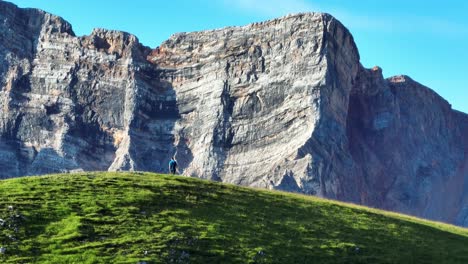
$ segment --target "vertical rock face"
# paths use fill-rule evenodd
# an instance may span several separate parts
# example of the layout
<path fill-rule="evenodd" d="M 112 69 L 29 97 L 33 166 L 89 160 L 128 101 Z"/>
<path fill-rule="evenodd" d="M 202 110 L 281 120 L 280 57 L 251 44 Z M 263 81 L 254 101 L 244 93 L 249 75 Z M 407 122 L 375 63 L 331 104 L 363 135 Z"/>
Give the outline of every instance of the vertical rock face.
<path fill-rule="evenodd" d="M 452 110 L 450 105 L 437 94 L 406 76 L 397 76 L 384 80 L 379 68 L 359 75 L 356 88 L 350 98 L 347 129 L 351 154 L 358 169 L 359 181 L 362 189 L 360 202 L 382 208 L 396 210 L 438 220 L 454 222 L 466 225 L 466 212 L 460 212 L 460 208 L 468 205 L 467 201 L 466 184 L 468 180 L 467 161 L 467 134 L 466 125 L 468 121 L 467 115 Z"/>
<path fill-rule="evenodd" d="M 329 167 L 332 162 L 345 171 L 352 164 L 349 154 L 342 155 L 346 142 L 346 115 L 348 108 L 348 95 L 352 88 L 352 80 L 359 70 L 359 57 L 351 36 L 343 26 L 329 15 L 319 14 L 304 14 L 238 28 L 232 28 L 203 32 L 175 35 L 150 54 L 149 59 L 161 72 L 164 79 L 172 83 L 175 90 L 181 117 L 174 132 L 183 148 L 179 150 L 180 158 L 185 158 L 188 152 L 189 159 L 182 163 L 185 173 L 189 175 L 239 184 L 269 188 L 276 188 L 315 194 L 335 196 L 338 191 L 335 182 L 338 175 Z"/>
<path fill-rule="evenodd" d="M 2 108 L 0 130 L 2 136 L 0 157 L 1 177 L 7 177 L 79 170 L 130 170 L 135 169 L 158 170 L 159 166 L 153 160 L 165 157 L 172 148 L 172 128 L 177 115 L 174 94 L 169 85 L 158 81 L 154 67 L 145 60 L 150 50 L 139 43 L 136 37 L 126 33 L 100 29 L 94 30 L 90 36 L 76 38 L 69 24 L 58 17 L 33 9 L 19 9 L 8 3 L 0 2 L 1 35 L 0 45 L 2 88 L 0 94 Z M 154 106 L 164 102 L 164 112 Z"/>
<path fill-rule="evenodd" d="M 168 159 L 175 154 L 184 175 L 250 186 L 299 192 L 359 203 L 468 226 L 468 115 L 452 110 L 447 102 L 432 91 L 405 76 L 383 79 L 381 68 L 365 69 L 360 64 L 358 51 L 348 30 L 330 15 L 314 13 L 293 15 L 261 23 L 209 31 L 176 34 L 153 51 L 141 45 L 135 36 L 123 32 L 95 29 L 90 36 L 76 37 L 68 23 L 60 18 L 35 9 L 20 9 L 6 2 L 0 2 L 0 108 L 0 178 L 82 170 L 143 170 L 165 172 Z"/>

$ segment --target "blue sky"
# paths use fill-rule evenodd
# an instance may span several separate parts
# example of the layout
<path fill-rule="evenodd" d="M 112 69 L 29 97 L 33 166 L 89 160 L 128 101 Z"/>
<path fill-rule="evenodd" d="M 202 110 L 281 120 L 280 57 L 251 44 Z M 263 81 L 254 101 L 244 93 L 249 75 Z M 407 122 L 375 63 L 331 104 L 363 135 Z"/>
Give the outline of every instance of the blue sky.
<path fill-rule="evenodd" d="M 143 0 L 122 1 L 100 0 L 79 0 L 75 1 L 55 0 L 10 0 L 21 7 L 35 7 L 61 16 L 72 23 L 76 35 L 87 35 L 96 27 L 123 30 L 136 35 L 144 45 L 155 47 L 174 33 L 218 28 L 231 25 L 242 25 L 285 15 L 289 13 L 311 11 L 327 12 L 335 16 L 347 26 L 353 34 L 361 55 L 361 61 L 365 67 L 382 66 L 385 77 L 401 74 L 405 74 L 436 91 L 451 103 L 455 109 L 468 113 L 468 14 L 468 1 L 458 0 L 432 1 L 384 0 L 254 0 L 169 0 L 165 1 Z"/>

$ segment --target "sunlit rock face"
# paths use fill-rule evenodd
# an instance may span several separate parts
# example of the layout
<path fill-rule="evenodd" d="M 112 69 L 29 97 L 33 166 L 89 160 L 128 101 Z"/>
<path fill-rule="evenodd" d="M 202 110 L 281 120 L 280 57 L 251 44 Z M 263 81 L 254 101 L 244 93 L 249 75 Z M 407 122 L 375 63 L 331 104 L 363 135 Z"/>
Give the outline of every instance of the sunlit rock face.
<path fill-rule="evenodd" d="M 153 50 L 140 44 L 134 35 L 117 31 L 97 29 L 88 36 L 76 37 L 69 23 L 58 17 L 36 9 L 20 9 L 6 2 L 0 2 L 0 163 L 0 178 L 61 172 L 100 170 L 138 170 L 166 172 L 169 158 L 175 154 L 182 174 L 241 185 L 298 192 L 353 202 L 468 226 L 468 115 L 453 110 L 447 102 L 431 90 L 405 76 L 383 79 L 381 68 L 366 69 L 360 64 L 359 55 L 352 36 L 344 26 L 330 15 L 317 13 L 298 14 L 260 23 L 209 31 L 176 34 Z"/>

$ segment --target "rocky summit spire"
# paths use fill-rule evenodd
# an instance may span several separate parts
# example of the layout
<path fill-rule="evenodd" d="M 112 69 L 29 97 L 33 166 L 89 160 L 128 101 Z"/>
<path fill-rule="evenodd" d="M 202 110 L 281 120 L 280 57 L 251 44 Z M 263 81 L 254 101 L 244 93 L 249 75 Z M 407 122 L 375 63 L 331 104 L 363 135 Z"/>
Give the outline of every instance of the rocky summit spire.
<path fill-rule="evenodd" d="M 0 178 L 85 170 L 138 170 L 166 172 L 168 160 L 175 154 L 181 171 L 186 175 L 243 185 L 305 193 L 369 205 L 468 226 L 468 115 L 453 110 L 447 102 L 431 90 L 405 76 L 384 79 L 380 68 L 366 69 L 361 66 L 358 51 L 350 33 L 341 23 L 328 14 L 304 13 L 240 27 L 176 34 L 153 50 L 140 44 L 135 36 L 124 32 L 96 29 L 90 36 L 76 37 L 69 23 L 60 18 L 35 9 L 21 9 L 1 0 L 0 5 Z"/>

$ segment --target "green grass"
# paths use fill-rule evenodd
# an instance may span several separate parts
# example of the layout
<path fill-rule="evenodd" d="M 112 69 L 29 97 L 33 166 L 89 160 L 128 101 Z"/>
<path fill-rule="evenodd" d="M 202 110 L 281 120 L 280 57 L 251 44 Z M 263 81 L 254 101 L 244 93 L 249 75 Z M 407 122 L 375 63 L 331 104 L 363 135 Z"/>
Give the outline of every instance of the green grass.
<path fill-rule="evenodd" d="M 0 181 L 0 218 L 15 224 L 10 227 L 0 226 L 0 247 L 6 247 L 5 254 L 0 254 L 0 263 L 136 263 L 143 260 L 149 263 L 468 263 L 468 230 L 452 226 L 372 209 L 295 194 L 238 187 L 190 178 L 144 173 L 83 173 L 79 174 L 22 178 Z"/>

